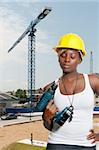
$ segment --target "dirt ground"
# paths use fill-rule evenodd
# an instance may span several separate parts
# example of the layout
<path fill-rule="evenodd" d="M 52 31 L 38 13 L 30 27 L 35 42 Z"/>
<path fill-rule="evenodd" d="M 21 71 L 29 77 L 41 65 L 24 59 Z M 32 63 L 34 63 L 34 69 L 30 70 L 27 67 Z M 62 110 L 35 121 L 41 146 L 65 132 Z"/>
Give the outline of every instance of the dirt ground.
<path fill-rule="evenodd" d="M 42 121 L 34 121 L 36 122 L 31 122 L 22 124 L 14 125 L 3 127 L 0 128 L 0 150 L 3 148 L 1 147 L 5 147 L 10 144 L 19 140 L 26 139 L 31 139 L 31 132 L 33 135 L 33 139 L 38 140 L 47 141 L 48 134 L 48 130 L 45 129 L 42 123 Z M 99 116 L 94 116 L 94 125 L 95 131 L 98 131 L 99 133 L 99 124 L 98 127 L 96 123 L 99 123 Z"/>
<path fill-rule="evenodd" d="M 10 144 L 19 140 L 26 139 L 31 139 L 31 132 L 33 135 L 33 139 L 38 140 L 48 141 L 47 140 L 48 132 L 44 127 L 42 123 L 42 121 L 36 121 L 34 122 L 33 122 L 21 124 L 8 126 L 0 128 L 0 150 L 3 148 L 1 147 L 5 147 Z"/>

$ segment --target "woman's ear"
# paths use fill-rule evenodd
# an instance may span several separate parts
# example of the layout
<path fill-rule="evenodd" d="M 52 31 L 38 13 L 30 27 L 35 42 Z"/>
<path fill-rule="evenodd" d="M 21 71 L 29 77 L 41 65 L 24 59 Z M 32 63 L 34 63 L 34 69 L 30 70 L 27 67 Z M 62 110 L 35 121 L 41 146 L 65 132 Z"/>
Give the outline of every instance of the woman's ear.
<path fill-rule="evenodd" d="M 82 60 L 80 57 L 78 60 L 78 64 L 79 64 L 83 61 Z"/>
<path fill-rule="evenodd" d="M 83 56 L 81 52 L 79 50 L 79 59 L 78 64 L 80 64 L 82 62 L 83 58 Z"/>

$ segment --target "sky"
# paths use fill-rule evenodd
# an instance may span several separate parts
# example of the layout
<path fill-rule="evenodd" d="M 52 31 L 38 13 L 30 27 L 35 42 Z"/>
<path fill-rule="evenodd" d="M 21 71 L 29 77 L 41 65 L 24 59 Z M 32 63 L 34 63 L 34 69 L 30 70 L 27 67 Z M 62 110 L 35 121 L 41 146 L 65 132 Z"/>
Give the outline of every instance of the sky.
<path fill-rule="evenodd" d="M 20 88 L 23 89 L 28 89 L 28 36 L 26 35 L 24 39 L 8 54 L 8 50 L 27 28 L 32 20 L 36 19 L 36 18 L 45 6 L 51 7 L 52 11 L 40 22 L 35 26 L 36 30 L 35 36 L 36 34 L 36 69 L 35 67 L 36 73 L 36 83 L 35 81 L 36 88 L 42 88 L 47 84 L 55 80 L 61 76 L 62 72 L 59 65 L 56 52 L 54 52 L 53 47 L 57 45 L 60 37 L 67 33 L 75 33 L 82 37 L 85 43 L 87 54 L 82 63 L 78 66 L 78 71 L 82 73 L 90 73 L 90 56 L 91 50 L 93 53 L 93 72 L 99 73 L 99 0 L 42 0 L 42 2 L 39 0 L 0 0 L 0 91 L 15 91 Z"/>

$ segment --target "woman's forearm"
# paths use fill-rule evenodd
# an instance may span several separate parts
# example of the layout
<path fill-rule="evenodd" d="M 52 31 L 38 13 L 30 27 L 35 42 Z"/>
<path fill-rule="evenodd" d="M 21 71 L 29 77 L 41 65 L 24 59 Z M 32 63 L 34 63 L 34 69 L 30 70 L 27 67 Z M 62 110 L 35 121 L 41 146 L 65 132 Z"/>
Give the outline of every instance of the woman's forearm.
<path fill-rule="evenodd" d="M 42 116 L 44 127 L 51 131 L 53 126 L 53 121 L 51 119 L 47 120 L 45 120 L 44 115 L 44 113 Z"/>

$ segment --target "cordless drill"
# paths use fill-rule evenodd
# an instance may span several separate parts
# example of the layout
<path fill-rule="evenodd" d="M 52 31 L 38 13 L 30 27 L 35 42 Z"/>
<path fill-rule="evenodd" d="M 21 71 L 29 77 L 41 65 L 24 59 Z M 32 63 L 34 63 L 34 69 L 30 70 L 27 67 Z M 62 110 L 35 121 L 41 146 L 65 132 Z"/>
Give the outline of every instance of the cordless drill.
<path fill-rule="evenodd" d="M 70 107 L 66 107 L 60 112 L 56 113 L 56 114 L 53 120 L 53 123 L 59 125 L 57 126 L 62 126 L 65 122 L 67 120 L 70 122 L 72 119 L 73 115 L 73 111 L 74 107 L 72 106 L 68 106 Z"/>
<path fill-rule="evenodd" d="M 41 97 L 34 110 L 38 112 L 44 112 L 45 109 L 49 101 L 54 98 L 55 91 L 58 85 L 54 82 L 56 81 L 52 82 L 52 83 L 49 89 L 45 92 L 44 93 Z"/>

